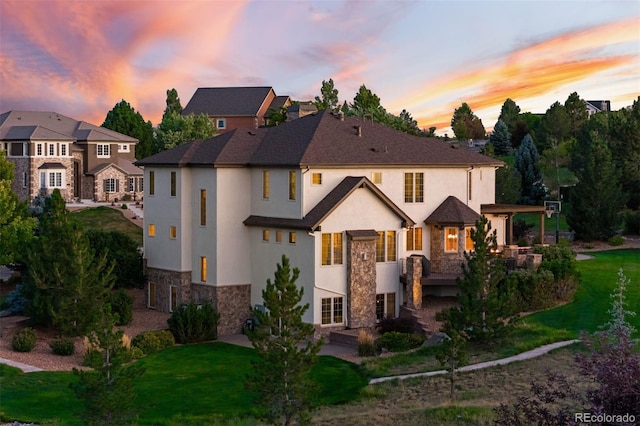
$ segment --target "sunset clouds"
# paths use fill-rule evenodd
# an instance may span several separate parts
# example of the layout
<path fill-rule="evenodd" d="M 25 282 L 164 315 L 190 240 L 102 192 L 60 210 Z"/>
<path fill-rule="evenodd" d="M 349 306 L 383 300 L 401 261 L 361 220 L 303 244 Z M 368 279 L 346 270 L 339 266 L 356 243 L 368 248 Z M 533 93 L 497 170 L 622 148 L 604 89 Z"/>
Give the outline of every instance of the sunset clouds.
<path fill-rule="evenodd" d="M 448 128 L 453 110 L 466 101 L 489 128 L 493 126 L 505 99 L 513 98 L 524 111 L 543 112 L 555 101 L 563 102 L 572 90 L 587 99 L 610 99 L 616 109 L 631 103 L 640 92 L 640 8 L 632 2 L 502 2 L 281 1 L 145 0 L 118 1 L 4 0 L 0 1 L 0 113 L 12 109 L 51 110 L 100 125 L 109 110 L 123 98 L 156 125 L 164 111 L 165 90 L 176 87 L 184 106 L 197 87 L 267 85 L 298 100 L 309 100 L 319 93 L 320 81 L 333 78 L 342 100 L 351 101 L 361 83 L 374 90 L 390 112 L 410 111 L 422 127 L 436 126 L 441 134 Z M 553 17 L 543 8 L 554 7 Z M 462 4 L 468 13 L 459 12 Z"/>

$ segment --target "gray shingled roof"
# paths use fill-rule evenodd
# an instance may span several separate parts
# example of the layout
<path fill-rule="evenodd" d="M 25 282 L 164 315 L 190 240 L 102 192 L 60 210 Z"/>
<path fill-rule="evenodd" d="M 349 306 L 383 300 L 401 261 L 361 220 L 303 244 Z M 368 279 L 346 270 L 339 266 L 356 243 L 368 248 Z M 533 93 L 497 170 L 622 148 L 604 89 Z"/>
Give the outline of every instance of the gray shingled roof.
<path fill-rule="evenodd" d="M 153 165 L 176 166 L 216 166 L 225 165 L 230 166 L 247 165 L 253 153 L 262 139 L 267 129 L 260 128 L 258 129 L 236 129 L 218 136 L 205 140 L 198 140 L 180 145 L 170 150 L 163 151 L 152 156 L 140 160 L 135 164 L 140 166 Z"/>
<path fill-rule="evenodd" d="M 315 230 L 332 212 L 358 188 L 367 188 L 375 195 L 404 222 L 410 226 L 416 223 L 396 205 L 370 181 L 365 177 L 352 177 L 350 176 L 345 178 L 317 204 L 312 208 L 304 218 L 300 219 L 294 219 L 270 217 L 251 215 L 243 223 L 247 226 L 277 227 L 288 228 Z"/>
<path fill-rule="evenodd" d="M 271 87 L 220 87 L 216 88 L 198 88 L 182 112 L 183 116 L 193 113 L 197 115 L 202 114 L 219 117 L 244 116 L 248 116 L 252 117 L 257 115 L 267 96 L 272 89 Z"/>
<path fill-rule="evenodd" d="M 450 196 L 435 210 L 424 222 L 427 224 L 440 224 L 463 225 L 473 225 L 481 216 L 454 196 Z"/>
<path fill-rule="evenodd" d="M 137 143 L 138 140 L 126 135 L 82 121 L 76 120 L 54 112 L 38 111 L 9 111 L 0 115 L 0 140 L 15 140 L 19 139 L 30 140 L 74 140 L 78 142 L 93 141 Z"/>
<path fill-rule="evenodd" d="M 289 100 L 289 96 L 285 95 L 279 95 L 274 98 L 271 103 L 268 109 L 273 109 L 277 111 L 280 107 L 284 106 L 287 101 Z"/>

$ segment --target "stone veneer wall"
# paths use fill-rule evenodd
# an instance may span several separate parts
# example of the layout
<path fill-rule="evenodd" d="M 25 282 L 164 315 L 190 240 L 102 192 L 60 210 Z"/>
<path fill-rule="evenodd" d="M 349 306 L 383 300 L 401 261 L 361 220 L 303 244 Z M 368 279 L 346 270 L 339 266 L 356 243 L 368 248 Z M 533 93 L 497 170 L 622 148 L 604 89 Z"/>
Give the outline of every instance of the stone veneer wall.
<path fill-rule="evenodd" d="M 408 298 L 407 303 L 407 307 L 411 309 L 422 309 L 422 286 L 421 282 L 422 272 L 422 260 L 421 256 L 411 256 L 406 259 L 406 289 L 405 294 Z"/>
<path fill-rule="evenodd" d="M 371 238 L 365 239 L 354 239 L 347 237 L 347 316 L 349 328 L 375 327 L 376 322 L 376 240 Z"/>
<path fill-rule="evenodd" d="M 22 200 L 29 200 L 33 197 L 31 197 L 30 185 L 32 177 L 29 168 L 29 158 L 8 158 L 14 165 L 14 178 L 12 184 L 12 189 L 18 196 Z M 27 183 L 26 187 L 23 186 L 23 173 L 27 173 Z"/>
<path fill-rule="evenodd" d="M 123 196 L 127 193 L 127 175 L 123 173 L 119 170 L 113 167 L 109 167 L 94 176 L 94 193 L 98 200 L 103 201 L 114 201 L 116 200 L 121 201 Z M 104 180 L 112 178 L 115 179 L 119 182 L 117 186 L 118 190 L 117 192 L 107 193 L 104 190 Z"/>
<path fill-rule="evenodd" d="M 90 175 L 83 175 L 82 180 L 81 194 L 81 198 L 84 199 L 94 200 L 95 198 L 94 190 L 95 186 L 95 180 L 94 176 Z"/>
<path fill-rule="evenodd" d="M 65 176 L 66 184 L 64 188 L 59 188 L 61 195 L 65 201 L 69 202 L 73 201 L 73 184 L 74 180 L 73 171 L 73 157 L 31 157 L 30 160 L 30 198 L 32 199 L 39 195 L 47 195 L 53 193 L 53 188 L 49 188 L 44 192 L 41 191 L 40 184 L 40 172 L 39 167 L 46 163 L 61 163 L 65 168 Z"/>
<path fill-rule="evenodd" d="M 458 226 L 458 252 L 445 252 L 444 237 L 444 228 L 433 226 L 431 228 L 431 273 L 458 274 L 462 273 L 461 264 L 465 261 L 464 256 L 465 233 L 464 226 L 461 230 Z"/>
<path fill-rule="evenodd" d="M 184 303 L 188 303 L 190 300 L 191 271 L 181 272 L 149 267 L 147 271 L 148 282 L 156 283 L 156 304 L 155 309 L 161 312 L 170 312 L 170 287 L 175 285 L 178 289 L 177 294 L 177 305 Z M 145 290 L 148 300 L 148 285 Z"/>
<path fill-rule="evenodd" d="M 246 320 L 251 317 L 250 311 L 251 301 L 251 284 L 224 286 L 216 286 L 201 284 L 191 284 L 192 292 L 191 296 L 193 301 L 200 302 L 208 300 L 212 302 L 214 307 L 220 316 L 218 327 L 218 335 L 236 334 L 241 332 Z"/>

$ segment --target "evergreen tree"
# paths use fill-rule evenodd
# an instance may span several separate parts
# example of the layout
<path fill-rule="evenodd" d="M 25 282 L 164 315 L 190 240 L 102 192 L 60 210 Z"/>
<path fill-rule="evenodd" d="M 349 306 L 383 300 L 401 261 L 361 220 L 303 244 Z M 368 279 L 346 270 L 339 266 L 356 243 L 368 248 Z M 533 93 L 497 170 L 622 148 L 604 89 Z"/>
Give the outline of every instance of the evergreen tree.
<path fill-rule="evenodd" d="M 495 199 L 496 203 L 503 204 L 517 204 L 520 199 L 521 177 L 518 171 L 513 167 L 507 164 L 505 166 L 496 170 L 496 174 L 495 178 L 496 180 Z"/>
<path fill-rule="evenodd" d="M 520 203 L 534 205 L 538 204 L 545 198 L 545 190 L 542 182 L 542 178 L 538 164 L 540 157 L 537 149 L 530 135 L 526 135 L 515 154 L 515 167 L 521 177 Z"/>
<path fill-rule="evenodd" d="M 125 233 L 118 231 L 107 231 L 99 229 L 90 229 L 86 234 L 89 240 L 90 246 L 98 258 L 106 255 L 108 263 L 117 265 L 113 272 L 115 279 L 115 288 L 142 288 L 144 283 L 143 264 L 143 257 L 136 243 Z"/>
<path fill-rule="evenodd" d="M 349 110 L 352 115 L 368 118 L 375 122 L 384 123 L 387 115 L 386 111 L 380 102 L 380 98 L 363 84 L 360 87 L 354 98 L 353 104 L 351 105 Z"/>
<path fill-rule="evenodd" d="M 519 119 L 521 109 L 511 98 L 507 98 L 503 104 L 501 108 L 501 112 L 499 118 L 506 126 L 509 133 L 513 132 Z"/>
<path fill-rule="evenodd" d="M 283 255 L 282 264 L 278 264 L 273 281 L 267 279 L 267 285 L 262 294 L 266 311 L 253 308 L 252 313 L 258 322 L 255 330 L 249 334 L 249 338 L 259 357 L 258 361 L 253 362 L 253 373 L 248 377 L 247 388 L 260 396 L 257 401 L 261 409 L 261 418 L 275 425 L 284 417 L 284 424 L 288 425 L 295 420 L 302 424 L 310 420 L 309 412 L 311 408 L 312 387 L 308 375 L 323 341 L 313 342 L 311 338 L 314 332 L 313 325 L 302 322 L 302 317 L 309 307 L 309 304 L 299 305 L 303 295 L 303 288 L 298 289 L 296 283 L 299 273 L 298 267 L 291 270 L 288 258 Z"/>
<path fill-rule="evenodd" d="M 575 138 L 577 135 L 579 130 L 588 118 L 588 112 L 585 101 L 580 98 L 576 91 L 570 94 L 565 102 L 564 107 L 567 114 L 569 126 L 568 132 L 568 136 Z"/>
<path fill-rule="evenodd" d="M 166 107 L 163 114 L 163 121 L 166 115 L 173 114 L 181 114 L 183 110 L 176 88 L 172 88 L 167 90 Z"/>
<path fill-rule="evenodd" d="M 68 336 L 84 335 L 92 327 L 109 295 L 114 282 L 113 265 L 108 265 L 106 256 L 95 257 L 88 240 L 81 230 L 80 225 L 71 219 L 58 189 L 46 200 L 45 209 L 40 219 L 39 228 L 40 236 L 31 243 L 27 257 L 27 273 L 23 290 L 27 303 L 26 308 L 31 320 L 36 323 L 55 326 L 61 334 Z"/>
<path fill-rule="evenodd" d="M 477 139 L 482 139 L 485 135 L 485 130 L 481 120 L 475 115 L 467 103 L 462 103 L 460 107 L 454 110 L 451 122 L 451 127 L 455 135 L 458 140 Z"/>
<path fill-rule="evenodd" d="M 541 152 L 551 147 L 552 143 L 552 140 L 559 142 L 566 140 L 570 135 L 570 119 L 566 109 L 563 105 L 558 102 L 554 102 L 550 107 L 540 121 L 536 144 L 538 151 Z"/>
<path fill-rule="evenodd" d="M 116 320 L 110 312 L 110 308 L 107 304 L 102 311 L 93 333 L 88 336 L 90 344 L 100 353 L 98 365 L 92 365 L 93 370 L 85 370 L 73 369 L 73 374 L 79 378 L 78 382 L 70 385 L 77 397 L 84 402 L 85 410 L 80 416 L 87 424 L 98 425 L 132 425 L 137 424 L 137 417 L 140 410 L 136 403 L 136 393 L 134 388 L 135 380 L 144 374 L 144 369 L 139 363 L 125 364 L 129 361 L 128 350 L 123 344 L 123 331 L 114 329 Z"/>
<path fill-rule="evenodd" d="M 19 200 L 17 195 L 12 190 L 12 183 L 14 176 L 13 168 L 13 163 L 6 159 L 6 154 L 4 150 L 0 149 L 0 265 L 4 265 L 23 260 L 23 248 L 28 244 L 32 237 L 36 222 L 34 218 L 29 217 L 27 203 Z"/>
<path fill-rule="evenodd" d="M 495 155 L 502 156 L 509 155 L 511 148 L 510 135 L 507 126 L 503 121 L 499 119 L 495 125 L 494 130 L 489 139 L 490 143 L 494 145 L 494 151 Z"/>
<path fill-rule="evenodd" d="M 571 207 L 567 214 L 567 223 L 574 232 L 576 238 L 588 241 L 595 239 L 606 240 L 615 234 L 621 223 L 621 213 L 626 200 L 619 181 L 618 172 L 611 158 L 611 154 L 604 139 L 594 131 L 591 135 L 591 148 L 587 157 L 585 167 L 576 173 L 578 183 L 570 194 Z"/>
<path fill-rule="evenodd" d="M 634 102 L 631 108 L 609 113 L 610 131 L 610 137 L 609 144 L 613 160 L 620 172 L 622 188 L 628 196 L 627 208 L 638 210 L 640 207 L 640 95 Z"/>
<path fill-rule="evenodd" d="M 338 90 L 334 87 L 334 83 L 332 79 L 327 80 L 329 81 L 322 81 L 321 92 L 321 96 L 315 96 L 315 104 L 318 110 L 325 110 L 336 111 L 339 107 Z"/>
<path fill-rule="evenodd" d="M 175 112 L 171 112 L 165 116 L 160 124 L 155 131 L 157 149 L 160 151 L 173 148 L 179 145 L 196 140 L 204 140 L 212 137 L 216 134 L 216 129 L 209 117 L 204 114 L 197 115 L 191 114 L 184 116 Z"/>
<path fill-rule="evenodd" d="M 459 290 L 458 298 L 459 306 L 448 309 L 439 316 L 439 320 L 444 320 L 444 330 L 465 331 L 471 340 L 484 341 L 501 335 L 505 330 L 505 320 L 503 316 L 507 309 L 499 288 L 506 274 L 502 260 L 497 253 L 497 231 L 491 232 L 491 225 L 487 218 L 483 216 L 476 223 L 475 228 L 471 230 L 471 238 L 474 244 L 474 249 L 464 254 L 466 262 L 462 264 L 463 277 L 456 280 Z"/>
<path fill-rule="evenodd" d="M 455 392 L 456 370 L 467 363 L 468 355 L 465 348 L 466 347 L 467 339 L 464 331 L 452 330 L 445 330 L 445 339 L 442 344 L 438 349 L 436 353 L 436 357 L 442 366 L 444 366 L 448 372 L 450 384 L 450 398 L 452 402 L 455 402 Z"/>
<path fill-rule="evenodd" d="M 115 105 L 113 109 L 109 111 L 101 127 L 107 128 L 134 138 L 138 139 L 138 143 L 136 146 L 136 159 L 140 159 L 154 154 L 153 147 L 153 127 L 150 121 L 145 122 L 140 113 L 136 111 L 127 101 L 123 100 Z"/>

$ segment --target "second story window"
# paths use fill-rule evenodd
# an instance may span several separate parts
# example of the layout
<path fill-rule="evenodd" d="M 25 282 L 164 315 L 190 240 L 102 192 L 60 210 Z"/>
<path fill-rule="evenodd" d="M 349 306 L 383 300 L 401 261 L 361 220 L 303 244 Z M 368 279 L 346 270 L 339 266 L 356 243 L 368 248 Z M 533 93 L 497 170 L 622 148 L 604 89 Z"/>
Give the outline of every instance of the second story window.
<path fill-rule="evenodd" d="M 43 156 L 43 144 L 41 143 L 37 143 L 36 146 L 36 155 L 39 156 Z"/>
<path fill-rule="evenodd" d="M 67 144 L 63 143 L 64 144 L 60 144 L 60 155 L 63 156 L 67 156 Z"/>
<path fill-rule="evenodd" d="M 206 226 L 207 222 L 206 205 L 206 195 L 207 191 L 205 189 L 201 189 L 200 192 L 200 226 Z"/>
<path fill-rule="evenodd" d="M 312 173 L 312 185 L 322 185 L 322 174 L 320 173 Z"/>
<path fill-rule="evenodd" d="M 376 262 L 390 262 L 396 260 L 396 231 L 378 231 L 378 238 L 376 242 Z"/>
<path fill-rule="evenodd" d="M 382 183 L 382 172 L 372 172 L 371 177 L 372 182 L 377 185 L 383 184 Z"/>
<path fill-rule="evenodd" d="M 296 200 L 296 195 L 297 191 L 296 184 L 296 171 L 289 171 L 289 200 Z"/>
<path fill-rule="evenodd" d="M 420 202 L 424 202 L 424 173 L 404 173 L 404 201 L 407 203 Z"/>
<path fill-rule="evenodd" d="M 262 189 L 262 198 L 266 200 L 268 200 L 270 196 L 270 173 L 268 170 L 264 170 L 263 172 Z"/>
<path fill-rule="evenodd" d="M 220 118 L 216 120 L 216 127 L 219 129 L 226 129 L 226 119 L 222 118 Z"/>
<path fill-rule="evenodd" d="M 106 158 L 110 157 L 110 145 L 108 144 L 98 144 L 97 147 L 97 157 L 100 158 Z"/>
<path fill-rule="evenodd" d="M 155 193 L 155 173 L 154 171 L 150 171 L 149 174 L 149 195 L 154 195 Z"/>
<path fill-rule="evenodd" d="M 175 171 L 172 171 L 170 176 L 170 196 L 175 197 L 177 192 L 177 175 Z"/>

